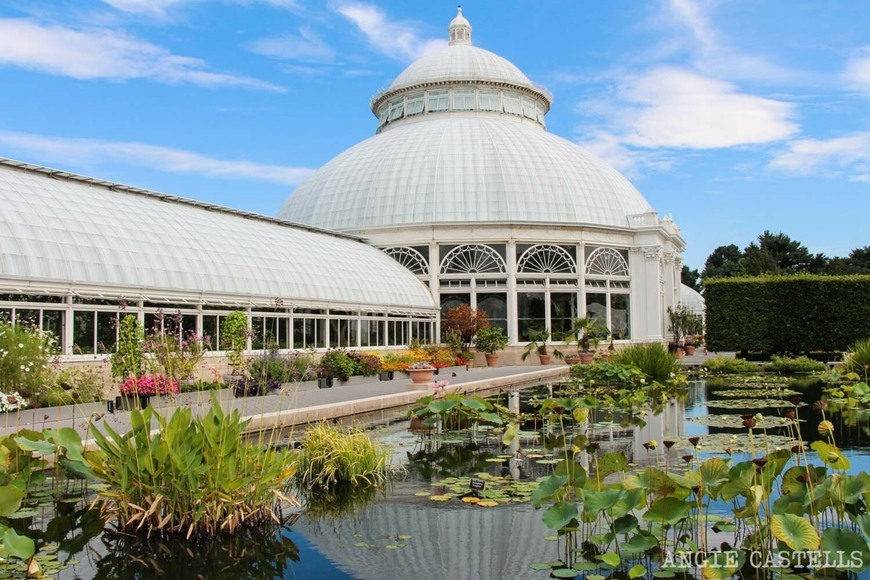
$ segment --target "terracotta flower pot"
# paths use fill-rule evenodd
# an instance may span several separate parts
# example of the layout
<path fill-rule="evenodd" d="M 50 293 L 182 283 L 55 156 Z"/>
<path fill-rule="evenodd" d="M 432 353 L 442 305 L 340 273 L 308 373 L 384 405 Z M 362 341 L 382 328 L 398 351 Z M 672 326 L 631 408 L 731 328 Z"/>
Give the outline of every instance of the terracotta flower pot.
<path fill-rule="evenodd" d="M 547 354 L 548 355 L 539 355 L 540 363 L 542 365 L 549 365 L 551 361 L 551 355 Z"/>
<path fill-rule="evenodd" d="M 580 351 L 579 354 L 580 364 L 592 364 L 594 360 L 594 352 L 590 351 Z"/>
<path fill-rule="evenodd" d="M 498 366 L 499 360 L 499 354 L 485 354 L 486 361 L 488 367 L 494 367 Z"/>
<path fill-rule="evenodd" d="M 412 369 L 408 368 L 407 371 L 411 378 L 413 383 L 418 384 L 424 384 L 432 382 L 435 371 L 435 368 L 427 369 Z"/>

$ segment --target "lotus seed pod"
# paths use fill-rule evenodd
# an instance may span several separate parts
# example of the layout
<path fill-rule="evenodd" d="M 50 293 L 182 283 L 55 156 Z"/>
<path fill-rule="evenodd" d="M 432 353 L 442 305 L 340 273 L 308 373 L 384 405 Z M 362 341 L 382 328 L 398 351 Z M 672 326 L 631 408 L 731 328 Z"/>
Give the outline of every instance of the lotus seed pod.
<path fill-rule="evenodd" d="M 823 436 L 831 435 L 834 431 L 834 425 L 830 421 L 826 420 L 821 422 L 818 426 L 818 433 Z"/>

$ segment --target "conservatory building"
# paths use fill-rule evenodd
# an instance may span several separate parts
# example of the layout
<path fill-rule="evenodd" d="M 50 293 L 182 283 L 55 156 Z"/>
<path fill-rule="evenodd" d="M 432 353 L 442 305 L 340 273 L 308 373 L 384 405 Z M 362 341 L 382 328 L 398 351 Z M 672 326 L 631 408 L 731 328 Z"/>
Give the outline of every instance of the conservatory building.
<path fill-rule="evenodd" d="M 413 336 L 424 342 L 433 340 L 438 310 L 427 288 L 412 274 L 389 257 L 354 236 L 330 232 L 285 221 L 0 158 L 0 319 L 17 319 L 54 333 L 65 355 L 89 357 L 114 350 L 120 315 L 135 314 L 148 329 L 163 324 L 163 315 L 172 315 L 180 324 L 180 329 L 210 336 L 213 348 L 219 347 L 223 322 L 230 311 L 247 311 L 253 332 L 248 348 L 319 349 L 330 347 L 385 347 L 406 345 Z"/>
<path fill-rule="evenodd" d="M 590 313 L 609 326 L 617 341 L 663 341 L 667 310 L 680 302 L 681 255 L 685 243 L 670 217 L 661 218 L 626 177 L 573 143 L 547 132 L 545 122 L 553 97 L 505 59 L 472 44 L 472 27 L 460 11 L 449 27 L 449 46 L 423 56 L 403 71 L 390 86 L 372 99 L 371 109 L 377 119 L 377 134 L 337 156 L 303 182 L 287 199 L 278 215 L 285 220 L 364 237 L 426 284 L 442 311 L 463 303 L 486 311 L 492 323 L 503 328 L 514 345 L 526 342 L 532 329 L 550 330 L 556 337 L 570 327 L 572 317 Z"/>

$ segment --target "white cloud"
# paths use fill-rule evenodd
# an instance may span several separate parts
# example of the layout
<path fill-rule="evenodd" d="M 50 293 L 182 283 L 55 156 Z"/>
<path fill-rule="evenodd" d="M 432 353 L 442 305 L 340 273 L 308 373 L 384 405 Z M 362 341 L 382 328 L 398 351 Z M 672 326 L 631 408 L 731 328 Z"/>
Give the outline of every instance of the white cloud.
<path fill-rule="evenodd" d="M 851 88 L 870 95 L 870 47 L 864 47 L 859 55 L 852 58 L 847 62 L 843 75 L 849 87 Z"/>
<path fill-rule="evenodd" d="M 800 139 L 789 142 L 787 150 L 775 156 L 769 164 L 770 168 L 798 175 L 819 174 L 834 176 L 846 175 L 851 181 L 870 182 L 870 132 L 860 132 L 853 135 L 825 140 L 813 139 Z"/>
<path fill-rule="evenodd" d="M 278 58 L 313 63 L 330 63 L 335 60 L 336 52 L 314 32 L 306 28 L 300 28 L 299 35 L 287 34 L 260 39 L 250 44 L 249 49 L 255 53 Z"/>
<path fill-rule="evenodd" d="M 122 33 L 103 28 L 80 30 L 53 25 L 42 25 L 30 20 L 16 19 L 0 19 L 0 65 L 12 66 L 80 79 L 99 79 L 122 80 L 140 78 L 173 84 L 186 83 L 209 87 L 232 86 L 275 91 L 284 91 L 279 86 L 254 78 L 208 70 L 206 62 L 201 59 L 176 55 L 161 47 Z"/>
<path fill-rule="evenodd" d="M 122 142 L 93 139 L 76 139 L 15 132 L 0 131 L 0 145 L 6 148 L 36 156 L 49 162 L 83 165 L 95 165 L 108 162 L 139 166 L 172 173 L 192 174 L 215 178 L 276 183 L 284 185 L 296 185 L 311 173 L 312 169 L 264 164 L 241 160 L 222 160 L 182 150 L 136 142 Z"/>
<path fill-rule="evenodd" d="M 739 92 L 733 84 L 705 77 L 683 70 L 671 68 L 658 68 L 636 76 L 619 80 L 614 98 L 605 104 L 599 104 L 598 114 L 604 116 L 607 129 L 623 143 L 642 148 L 677 148 L 700 149 L 723 148 L 776 141 L 792 137 L 800 128 L 791 120 L 794 114 L 793 104 Z"/>
<path fill-rule="evenodd" d="M 346 18 L 356 25 L 364 35 L 369 43 L 378 51 L 387 56 L 402 61 L 412 61 L 426 53 L 446 45 L 446 39 L 426 39 L 421 37 L 417 27 L 413 23 L 390 20 L 382 10 L 374 5 L 362 2 L 341 2 L 331 6 L 333 10 Z"/>
<path fill-rule="evenodd" d="M 766 56 L 747 54 L 733 47 L 730 41 L 716 28 L 711 24 L 714 2 L 693 0 L 668 0 L 664 5 L 664 15 L 660 20 L 668 26 L 678 28 L 677 34 L 671 38 L 669 44 L 674 42 L 686 52 L 693 64 L 698 70 L 719 78 L 738 79 L 747 79 L 766 82 L 782 81 L 793 81 L 806 78 L 805 74 L 770 61 Z"/>
<path fill-rule="evenodd" d="M 189 0 L 103 0 L 103 2 L 121 11 L 138 14 L 148 14 L 161 17 L 166 17 L 166 9 L 171 8 L 184 3 Z"/>

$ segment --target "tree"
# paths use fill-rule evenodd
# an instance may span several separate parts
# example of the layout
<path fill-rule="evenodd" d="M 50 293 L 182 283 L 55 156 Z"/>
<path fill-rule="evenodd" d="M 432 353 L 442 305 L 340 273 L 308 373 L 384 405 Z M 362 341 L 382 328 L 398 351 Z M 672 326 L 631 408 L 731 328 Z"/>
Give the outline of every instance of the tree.
<path fill-rule="evenodd" d="M 449 309 L 442 320 L 442 331 L 445 337 L 453 332 L 461 338 L 462 346 L 462 351 L 468 351 L 475 335 L 479 330 L 490 326 L 486 312 L 481 310 L 472 308 L 468 305 L 463 304 L 459 306 Z"/>
<path fill-rule="evenodd" d="M 740 270 L 742 274 L 750 276 L 758 276 L 764 274 L 776 274 L 780 272 L 778 264 L 773 255 L 754 243 L 752 243 L 745 248 L 740 264 Z"/>
<path fill-rule="evenodd" d="M 851 265 L 862 273 L 870 273 L 870 246 L 864 246 L 866 247 L 853 249 L 850 253 L 848 259 Z"/>
<path fill-rule="evenodd" d="M 741 261 L 743 254 L 739 248 L 735 244 L 731 244 L 726 246 L 720 246 L 713 250 L 707 259 L 701 275 L 702 279 L 717 277 L 734 277 L 740 275 L 741 271 Z"/>
<path fill-rule="evenodd" d="M 700 277 L 700 274 L 697 269 L 691 269 L 687 266 L 683 265 L 681 273 L 681 283 L 699 292 L 702 290 L 702 285 Z"/>
<path fill-rule="evenodd" d="M 758 248 L 771 256 L 776 264 L 778 271 L 782 273 L 792 273 L 804 271 L 817 272 L 821 270 L 827 260 L 823 254 L 812 255 L 805 246 L 781 232 L 774 234 L 766 230 L 758 238 Z M 743 252 L 749 253 L 749 246 Z"/>

